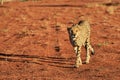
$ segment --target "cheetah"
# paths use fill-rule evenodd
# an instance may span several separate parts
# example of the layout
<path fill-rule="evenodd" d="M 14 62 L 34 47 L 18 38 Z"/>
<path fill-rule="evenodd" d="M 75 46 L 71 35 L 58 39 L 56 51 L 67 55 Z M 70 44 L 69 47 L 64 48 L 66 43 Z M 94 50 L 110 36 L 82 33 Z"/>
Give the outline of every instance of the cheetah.
<path fill-rule="evenodd" d="M 91 45 L 90 42 L 90 26 L 89 22 L 85 20 L 82 20 L 77 23 L 78 24 L 72 25 L 72 27 L 67 28 L 70 40 L 71 43 L 73 47 L 76 54 L 76 58 L 75 67 L 78 68 L 81 64 L 82 66 L 82 61 L 80 56 L 81 54 L 81 47 L 84 46 L 86 50 L 87 53 L 86 58 L 85 64 L 86 62 L 86 64 L 89 63 L 90 57 L 90 52 L 89 52 L 90 50 L 93 56 L 94 54 L 94 50 Z"/>

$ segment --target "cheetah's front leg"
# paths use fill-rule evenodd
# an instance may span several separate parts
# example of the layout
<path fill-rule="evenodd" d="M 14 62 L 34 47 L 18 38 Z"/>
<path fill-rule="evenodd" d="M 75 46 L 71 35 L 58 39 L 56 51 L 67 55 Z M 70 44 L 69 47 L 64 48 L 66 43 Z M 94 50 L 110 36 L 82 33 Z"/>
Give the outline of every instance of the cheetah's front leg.
<path fill-rule="evenodd" d="M 86 45 L 86 53 L 87 51 L 86 60 L 86 64 L 89 63 L 90 57 L 90 44 L 89 40 L 87 40 Z"/>
<path fill-rule="evenodd" d="M 81 65 L 82 65 L 82 61 L 80 55 L 80 51 L 81 53 L 80 47 L 76 46 L 78 47 L 74 47 L 74 48 L 76 55 L 77 59 L 76 57 L 75 67 L 78 68 L 80 64 Z"/>

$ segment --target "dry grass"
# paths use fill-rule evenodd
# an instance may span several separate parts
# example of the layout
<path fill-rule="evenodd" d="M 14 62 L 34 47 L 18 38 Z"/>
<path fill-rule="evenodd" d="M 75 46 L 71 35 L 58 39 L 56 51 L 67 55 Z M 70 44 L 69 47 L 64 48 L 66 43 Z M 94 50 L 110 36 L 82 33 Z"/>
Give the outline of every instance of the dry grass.
<path fill-rule="evenodd" d="M 114 6 L 109 6 L 106 11 L 106 12 L 110 14 L 114 14 L 115 9 Z"/>
<path fill-rule="evenodd" d="M 4 2 L 8 2 L 17 1 L 29 1 L 27 0 L 0 0 L 1 5 L 3 5 Z M 34 1 L 35 1 L 36 0 L 34 0 Z"/>
<path fill-rule="evenodd" d="M 101 43 L 98 43 L 97 46 L 99 47 L 105 46 L 109 45 L 109 42 L 105 41 Z"/>
<path fill-rule="evenodd" d="M 87 3 L 85 6 L 88 8 L 93 7 L 97 7 L 102 6 L 98 3 Z"/>
<path fill-rule="evenodd" d="M 109 14 L 114 14 L 117 7 L 118 5 L 119 7 L 120 3 L 118 2 L 111 2 L 111 0 L 110 0 L 106 3 L 89 3 L 85 5 L 87 8 L 95 7 L 99 7 L 106 8 L 106 12 Z"/>
<path fill-rule="evenodd" d="M 2 6 L 4 2 L 9 2 L 14 1 L 16 0 L 0 0 Z"/>

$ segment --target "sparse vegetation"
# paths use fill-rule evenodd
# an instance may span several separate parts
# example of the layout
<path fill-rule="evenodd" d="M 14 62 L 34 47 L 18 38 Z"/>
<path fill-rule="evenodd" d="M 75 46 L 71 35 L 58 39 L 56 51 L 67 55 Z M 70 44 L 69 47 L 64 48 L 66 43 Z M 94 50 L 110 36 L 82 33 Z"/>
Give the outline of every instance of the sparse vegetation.
<path fill-rule="evenodd" d="M 98 3 L 89 3 L 85 5 L 85 6 L 89 8 L 92 7 L 99 7 L 101 5 Z"/>
<path fill-rule="evenodd" d="M 0 0 L 2 6 L 4 2 L 9 2 L 14 0 Z"/>
<path fill-rule="evenodd" d="M 1 30 L 0 31 L 0 32 L 4 32 L 5 33 L 9 31 L 8 29 L 3 29 Z"/>
<path fill-rule="evenodd" d="M 102 5 L 107 7 L 106 12 L 110 14 L 114 14 L 115 10 L 116 10 L 116 6 L 120 5 L 120 3 L 117 2 L 117 3 L 110 2 L 112 1 L 110 0 L 111 1 L 107 3 L 103 3 Z"/>
<path fill-rule="evenodd" d="M 106 12 L 110 14 L 114 14 L 115 9 L 114 6 L 109 6 L 106 11 Z"/>
<path fill-rule="evenodd" d="M 16 34 L 17 38 L 22 38 L 29 35 L 27 31 L 22 31 Z"/>
<path fill-rule="evenodd" d="M 105 41 L 106 42 L 98 43 L 97 46 L 100 47 L 105 46 L 109 44 L 109 42 Z"/>
<path fill-rule="evenodd" d="M 22 30 L 15 34 L 17 38 L 22 38 L 27 36 L 34 35 L 31 30 L 30 30 L 25 27 L 25 28 L 22 29 Z"/>
<path fill-rule="evenodd" d="M 86 7 L 89 7 L 87 8 L 92 7 L 107 7 L 106 12 L 110 14 L 114 14 L 114 12 L 116 8 L 115 7 L 120 5 L 120 3 L 116 2 L 116 3 L 111 2 L 111 1 L 111 0 L 107 2 L 109 3 L 101 3 L 103 4 L 97 3 L 90 3 L 86 4 Z"/>

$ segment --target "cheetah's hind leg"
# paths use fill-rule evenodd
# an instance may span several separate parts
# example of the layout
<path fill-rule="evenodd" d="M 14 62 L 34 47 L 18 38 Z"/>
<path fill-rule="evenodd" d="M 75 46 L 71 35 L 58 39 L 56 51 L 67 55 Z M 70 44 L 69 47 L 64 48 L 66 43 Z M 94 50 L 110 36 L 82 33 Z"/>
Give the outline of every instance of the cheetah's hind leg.
<path fill-rule="evenodd" d="M 90 51 L 91 49 L 91 54 L 94 55 L 95 53 L 95 52 L 92 46 L 90 45 L 89 44 Z"/>

